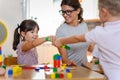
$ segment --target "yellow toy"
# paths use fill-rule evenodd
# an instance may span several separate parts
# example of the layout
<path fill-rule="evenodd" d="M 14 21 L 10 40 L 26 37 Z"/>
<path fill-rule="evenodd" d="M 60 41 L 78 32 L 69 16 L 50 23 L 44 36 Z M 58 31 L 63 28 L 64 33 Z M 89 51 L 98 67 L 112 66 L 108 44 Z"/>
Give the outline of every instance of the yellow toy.
<path fill-rule="evenodd" d="M 8 30 L 6 25 L 1 19 L 0 21 L 0 67 L 2 64 L 2 51 L 1 46 L 4 44 L 8 37 Z"/>
<path fill-rule="evenodd" d="M 15 67 L 14 65 L 12 69 L 13 71 L 13 76 L 18 76 L 22 74 L 22 69 L 19 65 L 15 65 Z"/>

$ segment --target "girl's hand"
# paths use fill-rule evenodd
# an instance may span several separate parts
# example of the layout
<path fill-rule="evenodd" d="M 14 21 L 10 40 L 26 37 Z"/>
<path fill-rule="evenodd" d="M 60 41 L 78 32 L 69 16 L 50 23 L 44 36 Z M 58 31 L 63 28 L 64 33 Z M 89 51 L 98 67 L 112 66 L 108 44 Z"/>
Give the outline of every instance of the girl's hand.
<path fill-rule="evenodd" d="M 49 38 L 51 42 L 54 42 L 56 40 L 56 36 L 51 36 L 53 35 L 47 37 Z"/>
<path fill-rule="evenodd" d="M 47 38 L 46 42 L 47 41 L 51 41 L 53 45 L 57 47 L 61 47 L 62 45 L 58 43 L 60 43 L 58 38 L 57 40 L 56 37 L 57 36 L 49 36 L 45 38 Z"/>

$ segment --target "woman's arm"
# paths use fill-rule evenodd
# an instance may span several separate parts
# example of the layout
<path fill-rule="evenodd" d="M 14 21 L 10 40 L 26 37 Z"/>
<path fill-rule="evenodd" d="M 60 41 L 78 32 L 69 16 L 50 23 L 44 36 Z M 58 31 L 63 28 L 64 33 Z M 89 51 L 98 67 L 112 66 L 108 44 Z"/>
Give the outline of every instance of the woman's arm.
<path fill-rule="evenodd" d="M 59 52 L 62 57 L 62 64 L 66 64 L 70 66 L 77 66 L 75 62 L 74 62 L 69 59 L 68 58 L 68 57 L 66 49 L 62 48 L 58 48 Z"/>

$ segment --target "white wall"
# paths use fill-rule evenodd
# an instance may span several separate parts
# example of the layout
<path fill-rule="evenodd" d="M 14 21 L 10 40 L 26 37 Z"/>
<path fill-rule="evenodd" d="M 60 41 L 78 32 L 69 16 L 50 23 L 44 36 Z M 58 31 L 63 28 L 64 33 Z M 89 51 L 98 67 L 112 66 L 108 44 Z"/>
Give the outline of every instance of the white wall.
<path fill-rule="evenodd" d="M 53 0 L 41 0 L 43 1 L 39 0 L 30 0 L 30 18 L 33 17 L 33 18 L 37 18 L 37 21 L 40 27 L 39 36 L 43 36 L 54 35 L 56 31 L 56 27 L 57 29 L 58 27 L 62 22 L 60 21 L 63 21 L 63 17 L 59 14 L 59 10 L 62 9 L 60 7 L 60 3 L 62 1 L 58 2 L 60 1 L 55 1 L 57 2 L 53 3 Z M 50 29 L 51 28 L 53 29 Z"/>
<path fill-rule="evenodd" d="M 17 23 L 20 23 L 23 18 L 23 17 L 22 13 L 23 15 L 22 10 L 23 10 L 22 5 L 22 0 L 0 0 L 0 19 L 4 21 L 8 27 L 9 33 L 8 39 L 6 43 L 2 46 L 2 53 L 6 55 L 7 54 L 14 54 L 16 53 L 12 50 L 12 46 L 13 38 L 14 30 L 17 26 Z"/>
<path fill-rule="evenodd" d="M 98 15 L 98 0 L 82 0 L 82 4 L 81 2 L 83 9 L 83 15 L 84 19 L 98 19 L 99 18 Z"/>
<path fill-rule="evenodd" d="M 30 7 L 29 12 L 30 12 L 29 17 L 30 19 L 32 16 L 33 20 L 35 18 L 37 18 L 37 21 L 40 27 L 39 36 L 43 36 L 54 35 L 56 31 L 56 30 L 60 24 L 64 22 L 64 20 L 62 16 L 62 15 L 59 14 L 59 10 L 61 10 L 60 3 L 61 5 L 61 0 L 55 0 L 57 1 L 53 3 L 53 0 L 29 0 L 30 2 L 30 4 L 28 8 Z M 83 8 L 83 17 L 85 20 L 88 19 L 97 19 L 98 17 L 98 0 L 82 0 L 82 3 L 81 4 Z M 48 29 L 53 28 L 50 30 Z"/>

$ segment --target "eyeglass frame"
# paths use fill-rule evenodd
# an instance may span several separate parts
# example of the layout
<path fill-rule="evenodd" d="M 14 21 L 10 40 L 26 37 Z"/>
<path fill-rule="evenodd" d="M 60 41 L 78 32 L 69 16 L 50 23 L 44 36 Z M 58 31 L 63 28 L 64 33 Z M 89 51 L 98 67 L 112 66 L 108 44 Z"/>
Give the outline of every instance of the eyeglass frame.
<path fill-rule="evenodd" d="M 72 12 L 77 10 L 74 9 L 72 10 L 68 10 L 62 11 L 64 10 L 59 10 L 59 13 L 62 15 L 66 15 L 64 14 L 68 15 L 71 15 Z"/>

